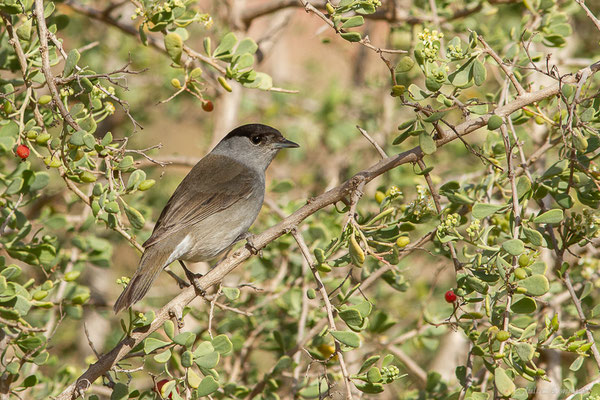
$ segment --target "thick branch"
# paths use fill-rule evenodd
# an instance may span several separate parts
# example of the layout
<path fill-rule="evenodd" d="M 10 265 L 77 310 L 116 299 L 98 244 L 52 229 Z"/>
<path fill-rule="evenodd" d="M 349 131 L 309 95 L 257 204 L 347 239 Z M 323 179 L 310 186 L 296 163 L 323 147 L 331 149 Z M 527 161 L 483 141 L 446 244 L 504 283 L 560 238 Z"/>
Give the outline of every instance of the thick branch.
<path fill-rule="evenodd" d="M 369 168 L 356 174 L 351 179 L 311 200 L 305 205 L 276 225 L 255 236 L 253 240 L 255 248 L 261 249 L 273 241 L 297 227 L 305 219 L 320 210 L 339 201 L 351 193 L 360 184 L 367 183 L 386 172 L 400 165 L 416 162 L 424 156 L 419 146 L 410 150 L 382 160 Z M 118 345 L 92 365 L 73 383 L 66 388 L 56 399 L 61 400 L 73 399 L 89 388 L 94 381 L 114 366 L 149 335 L 160 328 L 165 321 L 170 318 L 170 312 L 180 313 L 181 309 L 196 297 L 195 289 L 190 287 L 186 289 L 157 312 L 155 320 L 142 330 L 136 330 L 128 337 L 122 340 Z M 225 259 L 216 267 L 199 279 L 200 285 L 206 289 L 220 282 L 228 274 L 253 254 L 244 247 Z M 560 92 L 560 84 L 556 83 L 538 91 L 524 94 L 511 102 L 495 110 L 493 114 L 505 117 L 527 105 L 552 97 Z M 437 143 L 438 148 L 460 136 L 468 134 L 486 125 L 491 114 L 463 122 L 451 132 L 447 132 Z M 567 76 L 562 80 L 562 84 L 577 82 L 578 77 L 585 76 L 584 72 L 596 73 L 600 68 L 600 61 L 574 75 Z"/>

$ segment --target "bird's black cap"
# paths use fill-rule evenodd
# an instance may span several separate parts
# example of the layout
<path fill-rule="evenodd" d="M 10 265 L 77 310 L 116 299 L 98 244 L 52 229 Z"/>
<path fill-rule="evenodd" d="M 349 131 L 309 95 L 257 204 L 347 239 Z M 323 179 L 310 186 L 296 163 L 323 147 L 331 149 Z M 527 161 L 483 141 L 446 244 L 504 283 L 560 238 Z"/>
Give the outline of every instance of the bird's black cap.
<path fill-rule="evenodd" d="M 254 123 L 255 124 L 248 124 L 240 126 L 234 129 L 226 135 L 224 139 L 238 136 L 245 137 L 249 137 L 253 135 L 283 136 L 278 130 L 274 128 L 267 125 Z"/>
<path fill-rule="evenodd" d="M 279 148 L 288 148 L 299 147 L 299 145 L 293 142 L 288 140 L 276 129 L 267 125 L 254 123 L 255 124 L 248 124 L 237 127 L 226 135 L 223 140 L 226 140 L 233 137 L 245 137 L 250 138 L 256 136 L 261 136 L 269 139 L 270 142 L 277 143 Z"/>

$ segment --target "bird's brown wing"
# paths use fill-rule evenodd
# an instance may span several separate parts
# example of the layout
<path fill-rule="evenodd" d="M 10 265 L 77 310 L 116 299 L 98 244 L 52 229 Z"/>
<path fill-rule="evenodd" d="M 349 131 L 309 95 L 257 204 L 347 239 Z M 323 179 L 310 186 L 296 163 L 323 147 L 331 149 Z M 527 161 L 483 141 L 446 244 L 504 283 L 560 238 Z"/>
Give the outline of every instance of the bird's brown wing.
<path fill-rule="evenodd" d="M 219 155 L 209 154 L 200 161 L 190 172 L 179 185 L 166 205 L 158 219 L 151 237 L 142 245 L 146 248 L 169 236 L 183 229 L 190 227 L 211 215 L 228 208 L 242 199 L 246 199 L 253 195 L 257 184 L 261 179 L 258 173 L 250 169 L 230 158 Z"/>

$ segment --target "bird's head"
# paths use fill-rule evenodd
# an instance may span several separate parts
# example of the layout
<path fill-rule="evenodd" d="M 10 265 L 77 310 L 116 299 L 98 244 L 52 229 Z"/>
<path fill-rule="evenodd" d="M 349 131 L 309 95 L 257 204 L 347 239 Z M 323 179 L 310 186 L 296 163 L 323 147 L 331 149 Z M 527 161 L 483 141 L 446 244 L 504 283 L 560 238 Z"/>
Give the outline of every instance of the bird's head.
<path fill-rule="evenodd" d="M 234 129 L 226 136 L 219 143 L 213 151 L 227 156 L 249 165 L 259 168 L 266 169 L 280 149 L 287 148 L 294 148 L 299 147 L 299 145 L 287 139 L 276 129 L 266 125 L 260 124 L 247 124 Z"/>

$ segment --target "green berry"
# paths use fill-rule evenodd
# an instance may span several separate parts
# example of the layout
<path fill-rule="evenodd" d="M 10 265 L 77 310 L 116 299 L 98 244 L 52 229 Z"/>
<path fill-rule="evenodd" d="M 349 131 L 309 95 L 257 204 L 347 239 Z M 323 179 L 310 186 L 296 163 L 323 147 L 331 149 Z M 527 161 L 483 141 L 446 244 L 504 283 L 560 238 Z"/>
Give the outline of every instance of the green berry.
<path fill-rule="evenodd" d="M 493 115 L 489 118 L 488 123 L 488 129 L 491 130 L 495 130 L 499 128 L 504 124 L 503 119 L 499 116 L 497 115 Z"/>

